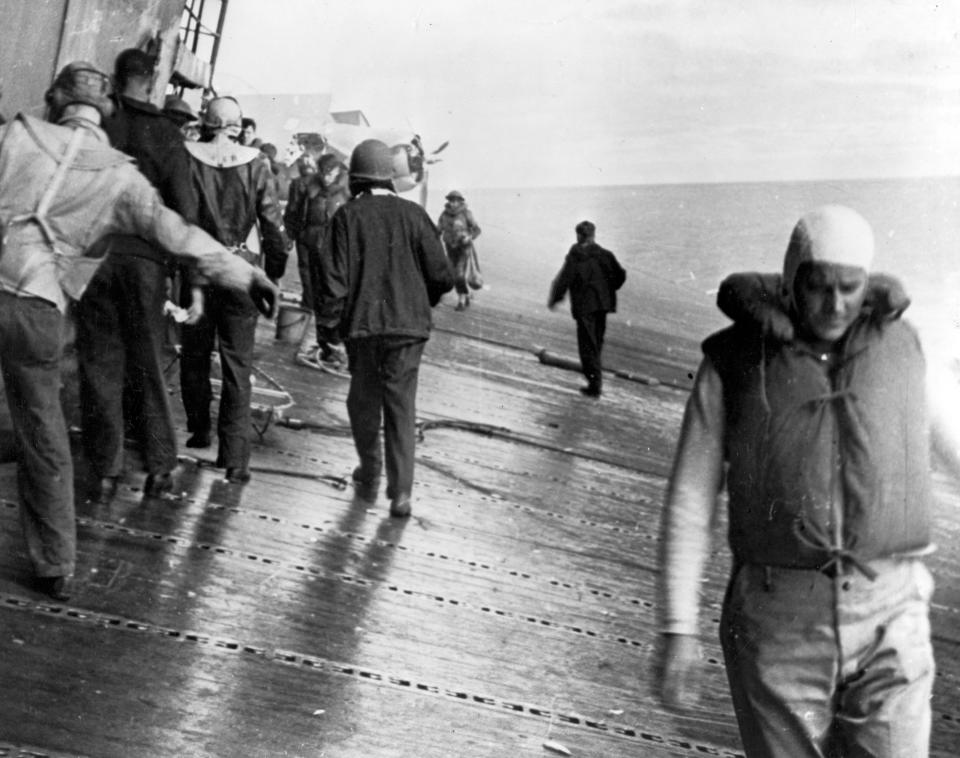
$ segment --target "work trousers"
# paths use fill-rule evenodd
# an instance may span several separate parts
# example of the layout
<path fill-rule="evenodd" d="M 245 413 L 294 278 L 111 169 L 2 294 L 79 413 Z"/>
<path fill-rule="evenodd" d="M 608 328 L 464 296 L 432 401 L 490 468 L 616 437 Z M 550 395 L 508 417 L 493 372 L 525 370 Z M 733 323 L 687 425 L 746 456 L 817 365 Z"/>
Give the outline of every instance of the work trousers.
<path fill-rule="evenodd" d="M 211 426 L 210 407 L 212 396 L 210 377 L 212 352 L 218 339 L 221 368 L 221 394 L 217 427 L 219 442 L 216 466 L 230 468 L 247 468 L 250 455 L 250 436 L 252 425 L 250 405 L 252 391 L 251 376 L 258 311 L 249 294 L 217 288 L 204 288 L 205 313 L 196 325 L 185 325 L 182 331 L 181 388 L 188 429 L 192 434 L 209 433 Z"/>
<path fill-rule="evenodd" d="M 305 242 L 298 240 L 296 244 L 297 260 L 298 272 L 302 288 L 301 307 L 309 312 L 313 312 L 315 306 L 314 301 L 315 281 L 311 263 L 311 251 L 309 246 Z"/>
<path fill-rule="evenodd" d="M 378 478 L 384 461 L 387 475 L 387 496 L 391 499 L 412 492 L 414 471 L 416 431 L 416 397 L 419 367 L 426 340 L 400 337 L 369 337 L 346 342 L 351 380 L 347 401 L 347 408 L 354 441 L 360 462 L 360 480 L 371 481 Z M 381 419 L 384 431 L 384 450 L 382 454 L 380 435 Z"/>
<path fill-rule="evenodd" d="M 146 473 L 155 474 L 171 471 L 176 465 L 177 443 L 162 362 L 165 328 L 163 306 L 166 296 L 166 268 L 160 261 L 115 252 L 108 255 L 91 281 L 77 307 L 77 343 L 84 451 L 97 477 L 116 477 L 122 474 L 125 427 L 137 434 Z M 113 238 L 113 244 L 124 244 L 125 238 Z M 133 245 L 145 243 L 133 237 Z"/>
<path fill-rule="evenodd" d="M 473 244 L 468 244 L 461 246 L 452 246 L 447 248 L 448 258 L 454 271 L 454 276 L 455 290 L 458 295 L 469 295 L 470 291 L 467 282 L 467 268 L 470 256 L 473 254 Z"/>
<path fill-rule="evenodd" d="M 598 311 L 581 315 L 576 318 L 578 347 L 582 371 L 591 388 L 599 390 L 602 386 L 602 361 L 601 356 L 605 334 L 607 313 L 603 311 Z"/>
<path fill-rule="evenodd" d="M 735 711 L 747 758 L 922 758 L 927 755 L 931 725 L 930 699 L 934 673 L 928 609 L 934 581 L 920 560 L 880 560 L 869 563 L 879 574 L 874 582 L 858 572 L 830 576 L 814 570 L 799 570 L 747 565 L 734 572 L 722 613 L 720 634 Z"/>
<path fill-rule="evenodd" d="M 12 419 L 18 451 L 18 482 L 21 522 L 29 555 L 38 577 L 53 577 L 73 574 L 76 560 L 76 532 L 73 489 L 73 468 L 67 428 L 60 400 L 64 318 L 53 303 L 39 298 L 22 298 L 6 292 L 0 294 L 0 362 L 8 406 Z"/>
<path fill-rule="evenodd" d="M 301 278 L 310 284 L 304 284 L 304 299 L 302 307 L 309 313 L 299 348 L 301 353 L 323 342 L 316 320 L 316 313 L 320 312 L 322 304 L 319 297 L 320 287 L 326 266 L 325 256 L 329 256 L 329 252 L 324 246 L 325 242 L 323 228 L 319 227 L 308 227 L 305 237 L 307 241 L 298 244 L 298 257 L 302 246 L 304 258 L 297 258 L 305 269 L 301 266 Z"/>

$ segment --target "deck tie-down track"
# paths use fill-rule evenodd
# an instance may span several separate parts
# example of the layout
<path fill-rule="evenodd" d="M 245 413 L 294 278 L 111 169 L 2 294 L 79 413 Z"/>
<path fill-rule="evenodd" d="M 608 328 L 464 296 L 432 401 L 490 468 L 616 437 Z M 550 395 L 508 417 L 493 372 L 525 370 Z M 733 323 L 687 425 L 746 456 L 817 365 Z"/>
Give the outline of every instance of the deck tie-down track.
<path fill-rule="evenodd" d="M 473 707 L 500 710 L 514 715 L 546 720 L 552 724 L 592 731 L 642 744 L 662 746 L 694 756 L 720 756 L 724 758 L 743 758 L 743 754 L 733 748 L 692 740 L 676 735 L 663 734 L 642 725 L 621 725 L 575 713 L 566 713 L 550 708 L 450 686 L 397 673 L 381 671 L 294 651 L 261 647 L 228 638 L 216 637 L 192 631 L 157 625 L 115 615 L 44 602 L 39 602 L 0 592 L 0 608 L 31 613 L 69 622 L 115 631 L 146 634 L 181 643 L 201 645 L 225 654 L 251 656 L 274 664 L 292 666 L 319 674 L 338 675 L 373 684 L 445 699 Z"/>
<path fill-rule="evenodd" d="M 469 610 L 476 610 L 501 617 L 518 619 L 547 628 L 557 628 L 598 639 L 608 639 L 636 648 L 649 649 L 652 645 L 618 635 L 608 635 L 576 625 L 562 625 L 537 617 L 445 597 L 433 593 L 403 588 L 394 583 L 372 581 L 366 578 L 342 573 L 331 575 L 319 568 L 300 562 L 290 561 L 204 542 L 199 542 L 163 532 L 140 529 L 116 522 L 99 520 L 85 516 L 77 516 L 77 525 L 92 529 L 117 533 L 152 542 L 161 542 L 186 550 L 201 550 L 231 559 L 254 563 L 321 578 L 334 578 L 353 585 L 380 585 L 397 593 L 424 598 Z M 435 550 L 419 550 L 391 541 L 303 522 L 297 522 L 250 509 L 207 502 L 207 511 L 221 510 L 235 516 L 245 516 L 279 525 L 291 526 L 311 533 L 337 537 L 350 541 L 394 550 L 432 560 L 456 563 L 472 570 L 498 574 L 511 579 L 543 584 L 562 592 L 576 593 L 576 600 L 588 599 L 623 606 L 627 609 L 653 613 L 657 605 L 651 600 L 637 597 L 623 596 L 604 588 L 581 586 L 555 577 L 543 578 L 521 570 L 499 567 L 487 562 L 457 557 Z M 0 500 L 8 508 L 17 508 L 15 501 Z M 711 603 L 708 609 L 719 612 L 719 606 Z M 710 663 L 720 663 L 711 657 Z"/>

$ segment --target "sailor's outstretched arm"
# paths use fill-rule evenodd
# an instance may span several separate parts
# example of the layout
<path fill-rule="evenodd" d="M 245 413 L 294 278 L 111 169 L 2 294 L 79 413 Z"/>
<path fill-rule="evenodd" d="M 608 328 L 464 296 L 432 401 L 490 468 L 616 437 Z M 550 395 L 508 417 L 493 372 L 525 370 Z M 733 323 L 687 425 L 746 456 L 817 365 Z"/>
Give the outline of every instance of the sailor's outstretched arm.
<path fill-rule="evenodd" d="M 276 315 L 279 292 L 262 270 L 250 265 L 239 256 L 232 253 L 199 227 L 188 223 L 177 213 L 164 206 L 155 190 L 145 179 L 131 183 L 115 210 L 118 230 L 134 233 L 157 243 L 185 262 L 194 265 L 197 274 L 219 287 L 249 292 L 259 310 L 269 317 Z"/>

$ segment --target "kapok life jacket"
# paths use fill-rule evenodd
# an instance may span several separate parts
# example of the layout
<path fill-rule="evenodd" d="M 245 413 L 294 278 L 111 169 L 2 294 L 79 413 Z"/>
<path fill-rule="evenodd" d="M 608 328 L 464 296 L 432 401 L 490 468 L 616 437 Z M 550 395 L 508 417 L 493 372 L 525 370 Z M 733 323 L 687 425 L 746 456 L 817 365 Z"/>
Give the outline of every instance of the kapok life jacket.
<path fill-rule="evenodd" d="M 728 464 L 729 542 L 738 562 L 801 568 L 822 568 L 837 560 L 855 563 L 926 548 L 930 538 L 930 471 L 929 432 L 925 395 L 925 364 L 916 332 L 902 320 L 879 322 L 862 315 L 850 329 L 833 364 L 800 342 L 783 342 L 763 335 L 755 325 L 737 324 L 708 338 L 702 348 L 722 378 L 726 419 L 725 454 Z M 834 539 L 839 514 L 843 538 Z"/>

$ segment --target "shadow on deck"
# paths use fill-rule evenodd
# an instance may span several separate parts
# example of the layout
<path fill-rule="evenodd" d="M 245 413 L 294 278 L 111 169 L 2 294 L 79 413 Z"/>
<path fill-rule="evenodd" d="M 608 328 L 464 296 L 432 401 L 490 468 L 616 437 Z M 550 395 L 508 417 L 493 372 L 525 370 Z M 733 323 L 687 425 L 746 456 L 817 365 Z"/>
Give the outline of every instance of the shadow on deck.
<path fill-rule="evenodd" d="M 412 519 L 402 523 L 387 517 L 387 501 L 363 502 L 346 485 L 355 462 L 344 406 L 347 380 L 292 364 L 293 346 L 274 341 L 271 324 L 260 324 L 257 364 L 297 400 L 288 416 L 308 420 L 314 431 L 271 426 L 254 445 L 253 480 L 243 487 L 226 483 L 211 465 L 215 449 L 183 462 L 175 497 L 143 498 L 143 474 L 131 469 L 114 504 L 104 508 L 78 498 L 79 562 L 77 591 L 69 604 L 55 604 L 30 590 L 30 572 L 19 531 L 14 468 L 0 466 L 0 677 L 0 756 L 316 756 L 345 757 L 558 755 L 560 745 L 574 756 L 733 756 L 740 752 L 715 631 L 728 562 L 722 524 L 717 526 L 715 556 L 704 587 L 702 699 L 697 707 L 670 713 L 658 706 L 651 689 L 656 616 L 657 535 L 662 494 L 697 346 L 651 333 L 612 327 L 608 363 L 661 379 L 659 387 L 611 377 L 599 403 L 579 396 L 580 376 L 541 365 L 529 350 L 535 344 L 572 353 L 572 325 L 493 310 L 482 299 L 465 314 L 441 304 L 421 373 L 418 416 L 428 422 L 418 452 Z M 958 493 L 938 479 L 940 552 L 929 562 L 939 581 L 933 620 L 939 665 L 934 704 L 934 755 L 960 755 Z M 186 437 L 178 395 L 174 394 L 181 444 Z"/>

